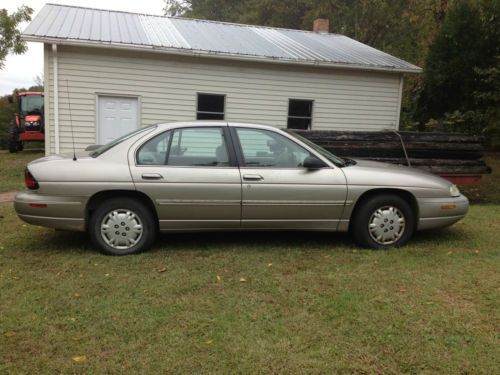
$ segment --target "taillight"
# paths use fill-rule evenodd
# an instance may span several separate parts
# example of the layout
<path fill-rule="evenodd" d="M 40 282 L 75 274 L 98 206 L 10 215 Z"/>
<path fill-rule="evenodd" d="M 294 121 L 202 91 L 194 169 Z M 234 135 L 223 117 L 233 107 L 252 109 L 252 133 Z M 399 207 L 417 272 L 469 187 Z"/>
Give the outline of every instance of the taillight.
<path fill-rule="evenodd" d="M 38 182 L 36 180 L 26 167 L 24 179 L 25 179 L 25 184 L 28 189 L 34 190 L 39 188 Z"/>

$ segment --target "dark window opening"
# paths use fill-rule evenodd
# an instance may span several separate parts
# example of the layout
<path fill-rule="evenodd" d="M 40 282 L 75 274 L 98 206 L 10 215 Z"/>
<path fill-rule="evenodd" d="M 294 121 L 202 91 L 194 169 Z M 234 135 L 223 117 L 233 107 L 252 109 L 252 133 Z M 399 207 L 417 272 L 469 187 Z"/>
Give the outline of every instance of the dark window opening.
<path fill-rule="evenodd" d="M 224 120 L 225 95 L 209 94 L 198 94 L 197 101 L 197 120 Z"/>
<path fill-rule="evenodd" d="M 311 128 L 312 118 L 312 114 L 313 100 L 303 100 L 289 99 L 288 119 L 287 124 L 287 128 L 292 129 L 302 129 L 307 130 Z"/>

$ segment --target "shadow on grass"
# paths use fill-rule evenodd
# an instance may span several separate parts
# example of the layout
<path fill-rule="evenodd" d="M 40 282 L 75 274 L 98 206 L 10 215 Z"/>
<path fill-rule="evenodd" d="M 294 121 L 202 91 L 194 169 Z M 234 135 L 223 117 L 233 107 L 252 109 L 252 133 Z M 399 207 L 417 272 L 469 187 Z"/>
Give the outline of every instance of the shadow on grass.
<path fill-rule="evenodd" d="M 306 251 L 319 251 L 330 250 L 337 251 L 359 249 L 353 239 L 346 233 L 338 233 L 303 231 L 234 231 L 224 232 L 162 233 L 158 236 L 152 248 L 148 253 L 154 253 L 166 251 L 186 252 L 201 251 L 231 251 L 244 252 L 249 250 L 266 251 L 301 250 Z M 25 249 L 40 252 L 46 251 L 82 254 L 97 253 L 86 233 L 76 232 L 54 231 L 39 237 L 33 234 L 31 244 Z M 465 232 L 452 227 L 442 229 L 417 232 L 409 244 L 413 247 L 427 247 L 432 244 L 466 240 L 468 236 Z"/>

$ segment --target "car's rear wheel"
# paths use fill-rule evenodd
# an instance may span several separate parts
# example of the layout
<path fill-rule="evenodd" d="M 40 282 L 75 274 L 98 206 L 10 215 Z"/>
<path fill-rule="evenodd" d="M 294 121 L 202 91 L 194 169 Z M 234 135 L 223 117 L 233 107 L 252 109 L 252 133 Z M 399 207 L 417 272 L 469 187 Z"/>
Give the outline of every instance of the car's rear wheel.
<path fill-rule="evenodd" d="M 137 200 L 126 197 L 109 199 L 101 204 L 91 215 L 88 228 L 89 234 L 94 245 L 102 252 L 109 255 L 126 255 L 141 252 L 148 249 L 152 244 L 156 236 L 157 228 L 154 218 L 146 206 Z"/>
<path fill-rule="evenodd" d="M 414 233 L 416 224 L 415 215 L 410 206 L 405 200 L 396 195 L 385 194 L 371 197 L 360 202 L 354 214 L 351 224 L 351 233 L 357 243 L 364 247 L 380 249 L 402 246 L 407 243 Z"/>

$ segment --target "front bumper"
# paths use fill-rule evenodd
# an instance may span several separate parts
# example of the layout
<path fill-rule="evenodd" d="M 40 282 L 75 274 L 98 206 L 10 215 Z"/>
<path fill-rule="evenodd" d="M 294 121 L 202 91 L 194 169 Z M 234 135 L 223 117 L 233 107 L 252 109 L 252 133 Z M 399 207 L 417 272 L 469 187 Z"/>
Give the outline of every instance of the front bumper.
<path fill-rule="evenodd" d="M 465 196 L 461 195 L 459 197 L 441 198 L 419 198 L 417 201 L 419 208 L 419 218 L 417 230 L 431 229 L 445 227 L 453 224 L 462 219 L 468 211 L 469 207 L 469 201 Z"/>
<path fill-rule="evenodd" d="M 58 196 L 53 196 L 43 195 L 33 191 L 25 191 L 17 194 L 14 200 L 14 207 L 18 217 L 29 224 L 65 230 L 78 231 L 85 231 L 85 205 L 86 197 Z"/>

